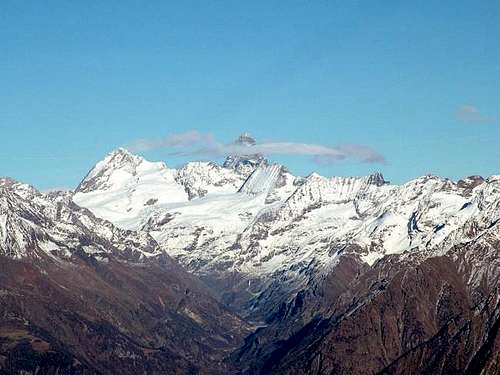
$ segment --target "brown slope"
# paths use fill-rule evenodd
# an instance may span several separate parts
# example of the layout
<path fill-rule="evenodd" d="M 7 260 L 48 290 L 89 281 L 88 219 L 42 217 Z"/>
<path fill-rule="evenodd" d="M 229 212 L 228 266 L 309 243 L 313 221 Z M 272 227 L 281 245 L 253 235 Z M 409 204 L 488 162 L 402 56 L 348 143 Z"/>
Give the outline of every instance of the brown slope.
<path fill-rule="evenodd" d="M 49 195 L 40 193 L 33 188 L 10 180 L 0 180 L 0 214 L 3 220 L 0 229 L 0 372 L 12 374 L 113 374 L 216 373 L 227 370 L 221 362 L 225 354 L 235 348 L 250 328 L 246 323 L 223 307 L 200 281 L 186 272 L 166 254 L 162 254 L 156 242 L 147 234 L 122 230 L 73 204 L 67 195 Z"/>
<path fill-rule="evenodd" d="M 353 283 L 347 291 L 334 301 L 329 313 L 322 311 L 299 330 L 269 348 L 264 345 L 266 334 L 273 336 L 273 326 L 264 328 L 259 339 L 251 349 L 238 354 L 249 361 L 248 353 L 258 353 L 255 362 L 265 358 L 257 367 L 242 367 L 243 373 L 268 374 L 374 374 L 378 373 L 399 374 L 454 374 L 459 373 L 496 374 L 499 370 L 499 350 L 498 321 L 500 314 L 497 280 L 482 282 L 480 287 L 472 287 L 468 284 L 471 274 L 463 262 L 465 254 L 479 249 L 468 248 L 449 256 L 433 257 L 416 263 L 400 261 L 396 256 L 380 262 Z M 494 248 L 490 248 L 490 254 L 499 254 Z"/>
<path fill-rule="evenodd" d="M 72 263 L 62 263 L 44 260 L 37 264 L 1 257 L 0 265 L 0 367 L 11 374 L 24 370 L 33 373 L 38 369 L 44 373 L 103 373 L 107 374 L 164 373 L 217 373 L 223 354 L 236 346 L 247 328 L 246 324 L 222 307 L 188 275 L 176 267 L 150 262 L 142 264 L 123 263 L 112 259 L 105 265 L 88 258 L 79 259 Z"/>

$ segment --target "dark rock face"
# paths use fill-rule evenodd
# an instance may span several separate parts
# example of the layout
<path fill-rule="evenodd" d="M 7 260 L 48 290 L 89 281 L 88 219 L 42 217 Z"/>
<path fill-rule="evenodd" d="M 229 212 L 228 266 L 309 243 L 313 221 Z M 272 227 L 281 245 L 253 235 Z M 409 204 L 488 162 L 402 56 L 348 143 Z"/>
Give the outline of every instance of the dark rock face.
<path fill-rule="evenodd" d="M 464 179 L 462 179 L 457 182 L 457 186 L 460 188 L 464 189 L 468 192 L 472 191 L 472 189 L 481 184 L 485 181 L 483 177 L 475 175 L 476 176 L 470 176 Z"/>
<path fill-rule="evenodd" d="M 340 258 L 339 262 L 332 271 L 300 290 L 295 290 L 287 301 L 276 304 L 274 310 L 268 311 L 266 324 L 251 335 L 247 337 L 243 346 L 231 356 L 231 360 L 240 365 L 243 373 L 264 373 L 268 370 L 269 364 L 274 363 L 280 352 L 284 354 L 292 342 L 297 342 L 315 321 L 323 316 L 327 316 L 333 304 L 343 293 L 347 292 L 350 284 L 357 277 L 369 268 L 368 266 L 354 257 L 347 256 Z M 261 297 L 273 301 L 273 293 L 278 293 L 279 289 L 271 288 L 268 293 Z M 277 296 L 276 301 L 280 300 L 282 296 Z"/>
<path fill-rule="evenodd" d="M 498 331 L 500 320 L 500 305 L 498 279 L 488 286 L 485 279 L 479 289 L 469 288 L 468 283 L 470 275 L 463 271 L 460 261 L 461 254 L 457 252 L 454 257 L 431 257 L 419 263 L 402 263 L 396 259 L 381 261 L 358 277 L 352 277 L 349 286 L 340 287 L 331 282 L 323 284 L 331 291 L 335 290 L 341 293 L 321 298 L 323 306 L 318 308 L 318 301 L 301 302 L 301 329 L 277 329 L 277 327 L 293 327 L 296 318 L 290 317 L 279 323 L 263 328 L 248 339 L 245 345 L 232 359 L 242 367 L 244 373 L 263 374 L 439 374 L 497 374 L 500 369 L 500 339 Z M 325 300 L 332 302 L 330 306 L 325 305 Z M 289 305 L 295 307 L 297 299 Z"/>
<path fill-rule="evenodd" d="M 382 186 L 390 183 L 388 182 L 390 181 L 386 181 L 383 176 L 380 172 L 376 172 L 376 173 L 371 174 L 368 179 L 368 182 L 377 186 Z"/>

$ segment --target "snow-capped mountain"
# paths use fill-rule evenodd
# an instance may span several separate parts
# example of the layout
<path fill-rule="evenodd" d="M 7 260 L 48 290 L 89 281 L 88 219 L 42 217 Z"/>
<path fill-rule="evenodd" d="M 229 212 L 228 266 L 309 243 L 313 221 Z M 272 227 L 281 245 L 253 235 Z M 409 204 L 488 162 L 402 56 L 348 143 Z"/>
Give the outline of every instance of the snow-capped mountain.
<path fill-rule="evenodd" d="M 254 171 L 256 167 L 263 163 L 267 163 L 263 155 L 259 153 L 253 152 L 251 151 L 252 146 L 256 145 L 256 141 L 247 133 L 243 133 L 234 143 L 235 145 L 248 149 L 248 152 L 232 155 L 228 155 L 223 165 L 226 168 L 235 170 L 241 174 L 248 176 Z"/>
<path fill-rule="evenodd" d="M 120 148 L 112 152 L 92 169 L 76 189 L 76 193 L 73 199 L 77 204 L 90 209 L 98 216 L 105 218 L 124 228 L 137 229 L 143 220 L 157 207 L 165 205 L 185 204 L 194 199 L 202 197 L 208 194 L 227 194 L 237 192 L 248 176 L 233 169 L 224 168 L 214 163 L 206 162 L 193 162 L 187 164 L 179 170 L 168 168 L 164 162 L 150 162 L 139 156 L 133 155 L 124 149 Z"/>
<path fill-rule="evenodd" d="M 7 178 L 0 179 L 0 326 L 0 373 L 4 364 L 29 374 L 54 371 L 62 373 L 177 373 L 240 373 L 244 374 L 319 373 L 498 373 L 500 312 L 500 177 L 471 176 L 457 182 L 434 176 L 423 176 L 402 185 L 389 184 L 379 172 L 365 177 L 324 177 L 314 173 L 304 178 L 292 175 L 285 166 L 270 162 L 250 149 L 255 142 L 246 134 L 237 140 L 238 147 L 249 147 L 245 155 L 229 155 L 222 166 L 212 162 L 191 162 L 176 170 L 161 162 L 150 162 L 121 148 L 111 153 L 90 171 L 74 192 L 41 193 L 32 187 Z M 171 256 L 192 273 L 186 272 Z"/>
<path fill-rule="evenodd" d="M 131 231 L 118 228 L 108 221 L 96 217 L 88 210 L 74 204 L 69 193 L 59 192 L 44 194 L 30 186 L 3 177 L 0 181 L 0 317 L 0 373 L 18 374 L 100 374 L 177 373 L 179 368 L 197 372 L 214 373 L 224 370 L 225 366 L 221 361 L 225 352 L 234 349 L 249 331 L 250 326 L 216 300 L 212 292 L 162 251 L 155 240 L 146 231 Z M 108 176 L 109 169 L 102 169 L 102 176 Z M 121 160 L 114 159 L 118 164 L 124 166 Z"/>
<path fill-rule="evenodd" d="M 163 250 L 174 257 L 189 270 L 209 280 L 225 283 L 231 280 L 231 288 L 248 293 L 247 298 L 252 299 L 261 292 L 270 281 L 278 278 L 292 287 L 328 271 L 340 255 L 352 253 L 370 265 L 387 254 L 443 254 L 453 247 L 480 235 L 500 218 L 500 179 L 494 176 L 485 180 L 476 176 L 456 182 L 435 176 L 425 176 L 401 185 L 391 185 L 378 173 L 365 177 L 337 177 L 329 178 L 314 174 L 304 178 L 291 175 L 284 166 L 276 165 L 251 152 L 253 140 L 245 134 L 237 142 L 244 143 L 250 148 L 247 156 L 229 156 L 223 166 L 212 163 L 198 162 L 190 163 L 178 170 L 169 168 L 163 163 L 151 163 L 122 149 L 113 152 L 93 168 L 77 189 L 73 201 L 123 228 L 147 231 L 159 242 Z"/>
<path fill-rule="evenodd" d="M 42 194 L 30 186 L 3 177 L 0 181 L 0 253 L 13 258 L 49 256 L 62 259 L 71 257 L 76 250 L 100 260 L 107 261 L 108 254 L 132 260 L 138 260 L 160 254 L 156 243 L 146 232 L 133 232 L 120 229 L 105 220 L 97 218 L 88 210 L 80 207 L 73 203 L 68 193 L 58 193 Z"/>

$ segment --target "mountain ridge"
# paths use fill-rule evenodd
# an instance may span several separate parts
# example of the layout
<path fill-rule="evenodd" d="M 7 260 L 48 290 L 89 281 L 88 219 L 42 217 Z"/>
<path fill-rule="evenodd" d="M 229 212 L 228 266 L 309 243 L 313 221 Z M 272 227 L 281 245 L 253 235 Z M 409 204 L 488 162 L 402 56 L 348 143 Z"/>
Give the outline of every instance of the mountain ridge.
<path fill-rule="evenodd" d="M 0 179 L 0 258 L 5 277 L 0 276 L 0 299 L 7 302 L 0 314 L 10 317 L 0 328 L 0 370 L 5 363 L 32 373 L 38 368 L 62 372 L 109 371 L 109 363 L 115 363 L 120 372 L 227 373 L 257 374 L 280 373 L 400 374 L 410 369 L 415 373 L 497 373 L 500 361 L 498 330 L 500 319 L 500 176 L 473 176 L 455 181 L 428 174 L 401 185 L 389 184 L 380 173 L 359 177 L 293 176 L 286 167 L 252 155 L 248 164 L 244 154 L 237 163 L 225 167 L 212 162 L 192 162 L 173 170 L 162 162 L 152 162 L 119 148 L 97 163 L 74 192 L 40 193 L 30 186 L 10 179 Z M 83 325 L 93 334 L 80 343 L 83 349 L 98 345 L 94 337 L 110 343 L 114 354 L 100 356 L 95 368 L 81 352 L 64 349 L 65 342 L 75 346 L 75 339 L 36 318 L 56 316 L 67 330 L 90 313 L 77 307 L 81 293 L 87 297 L 93 318 L 105 322 L 103 326 L 84 319 Z M 48 347 L 55 351 L 59 365 L 56 370 L 42 349 Z M 63 310 L 50 307 L 48 293 L 57 296 Z M 66 318 L 63 306 L 70 306 L 78 320 Z M 25 281 L 34 286 L 40 296 L 28 294 Z M 18 352 L 31 359 L 28 364 L 18 361 Z M 86 277 L 71 278 L 69 270 L 76 270 Z M 30 321 L 29 330 L 18 323 L 24 319 Z M 171 334 L 184 336 L 187 341 L 173 340 Z M 75 358 L 83 367 L 73 366 L 68 358 Z M 108 308 L 118 313 L 116 320 L 106 312 Z M 22 332 L 19 339 L 13 339 L 13 332 Z M 126 353 L 123 364 L 116 360 Z"/>
<path fill-rule="evenodd" d="M 61 193 L 42 194 L 28 185 L 5 179 L 0 181 L 0 324 L 0 373 L 95 374 L 134 374 L 146 371 L 152 373 L 187 373 L 192 372 L 214 374 L 226 366 L 222 362 L 224 353 L 237 347 L 243 336 L 251 331 L 251 326 L 219 303 L 210 289 L 183 269 L 167 254 L 161 251 L 155 240 L 147 233 L 120 229 L 73 203 L 69 194 Z M 192 337 L 191 341 L 184 340 L 188 336 Z"/>
<path fill-rule="evenodd" d="M 150 228 L 155 226 L 153 218 L 161 216 L 161 212 L 167 213 L 170 228 L 183 215 L 182 210 L 187 210 L 190 200 L 201 209 L 210 210 L 210 197 L 217 205 L 224 204 L 222 196 L 226 195 L 228 202 L 233 202 L 237 193 L 244 193 L 258 173 L 265 175 L 267 170 L 274 169 L 272 174 L 253 184 L 265 188 L 253 195 L 266 195 L 264 202 L 255 202 L 253 209 L 240 211 L 240 217 L 251 216 L 253 220 L 241 220 L 239 235 L 244 237 L 246 233 L 259 231 L 266 217 L 277 215 L 283 223 L 282 227 L 286 226 L 285 220 L 293 227 L 293 223 L 302 217 L 319 213 L 318 208 L 330 206 L 350 211 L 363 221 L 364 217 L 371 215 L 371 222 L 365 221 L 366 230 L 380 231 L 380 226 L 396 226 L 401 238 L 389 238 L 381 233 L 383 244 L 381 248 L 383 252 L 377 254 L 368 252 L 364 259 L 371 262 L 388 252 L 400 252 L 413 246 L 422 232 L 413 211 L 419 212 L 419 207 L 427 205 L 429 200 L 436 198 L 433 204 L 447 207 L 436 215 L 448 215 L 447 208 L 454 211 L 452 215 L 458 216 L 458 212 L 465 204 L 474 204 L 467 201 L 468 195 L 479 190 L 481 185 L 494 183 L 497 179 L 493 176 L 487 179 L 475 178 L 461 180 L 457 182 L 430 175 L 421 177 L 402 185 L 390 185 L 379 172 L 365 177 L 338 177 L 326 178 L 314 173 L 305 178 L 293 176 L 282 166 L 273 167 L 266 160 L 265 165 L 259 164 L 250 175 L 242 175 L 229 168 L 221 167 L 213 163 L 196 162 L 187 164 L 179 170 L 169 170 L 171 174 L 179 173 L 181 177 L 173 177 L 177 191 L 181 190 L 181 184 L 186 192 L 192 191 L 186 195 L 173 195 L 162 203 L 153 191 L 144 197 L 144 204 L 150 202 L 146 208 L 140 207 L 143 212 L 132 222 L 127 222 L 129 229 L 139 229 L 147 223 Z M 397 208 L 397 202 L 390 202 L 390 194 L 397 194 L 410 205 L 416 203 L 412 212 L 390 212 Z M 86 201 L 85 193 L 77 189 L 74 198 L 76 202 L 91 209 L 98 205 L 97 211 L 104 206 L 101 202 L 95 205 Z M 383 200 L 388 201 L 387 207 L 379 207 L 380 215 L 375 215 L 373 207 Z M 435 222 L 436 233 L 442 230 L 441 234 L 447 231 L 442 223 Z M 350 238 L 362 236 L 357 229 L 345 235 Z M 131 211 L 130 207 L 123 207 L 119 214 L 126 216 Z M 397 219 L 398 215 L 403 215 L 404 223 L 386 223 Z M 120 218 L 109 216 L 108 219 L 120 226 Z M 283 228 L 267 228 L 274 233 L 278 233 Z M 366 240 L 360 239 L 364 247 L 370 248 Z M 246 199 L 245 194 L 240 194 L 240 203 Z M 162 243 L 162 234 L 160 229 L 157 237 Z M 158 218 L 157 222 L 165 223 L 165 218 Z M 353 207 L 345 207 L 348 202 L 352 202 Z M 143 184 L 137 182 L 132 189 Z M 206 199 L 199 202 L 193 201 L 201 198 Z M 191 238 L 197 228 L 190 232 Z M 435 216 L 427 219 L 436 221 Z M 105 211 L 99 214 L 106 217 Z M 407 241 L 398 245 L 398 241 Z M 267 181 L 271 185 L 266 187 Z M 427 228 L 427 234 L 431 228 Z"/>

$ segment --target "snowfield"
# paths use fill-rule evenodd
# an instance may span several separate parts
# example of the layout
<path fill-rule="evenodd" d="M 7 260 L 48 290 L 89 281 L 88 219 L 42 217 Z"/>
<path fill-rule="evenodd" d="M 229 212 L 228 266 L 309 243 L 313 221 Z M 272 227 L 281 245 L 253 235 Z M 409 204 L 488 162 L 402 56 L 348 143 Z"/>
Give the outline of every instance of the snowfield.
<path fill-rule="evenodd" d="M 293 176 L 281 165 L 271 164 L 263 158 L 249 159 L 230 157 L 223 166 L 208 162 L 192 162 L 178 170 L 169 168 L 162 162 L 153 163 L 119 148 L 96 165 L 78 187 L 73 197 L 74 202 L 89 209 L 97 216 L 109 220 L 120 228 L 147 231 L 158 241 L 163 249 L 191 271 L 200 274 L 236 272 L 252 278 L 287 274 L 294 277 L 305 269 L 319 271 L 330 266 L 337 256 L 345 252 L 356 253 L 365 262 L 372 264 L 387 254 L 402 254 L 444 252 L 458 243 L 469 240 L 471 233 L 462 229 L 470 222 L 480 221 L 483 228 L 500 216 L 497 208 L 500 195 L 500 180 L 495 177 L 485 180 L 476 176 L 456 182 L 434 176 L 425 176 L 399 186 L 387 183 L 379 172 L 365 177 L 339 177 L 327 178 L 314 173 L 305 178 Z"/>

